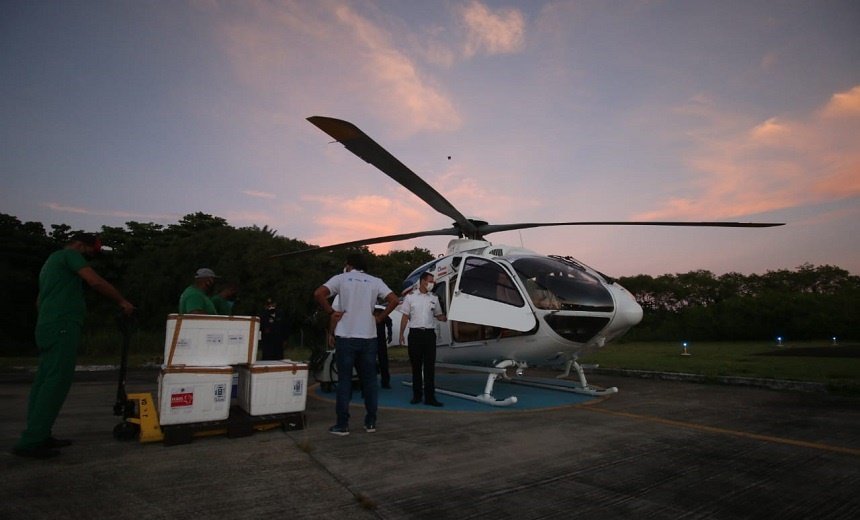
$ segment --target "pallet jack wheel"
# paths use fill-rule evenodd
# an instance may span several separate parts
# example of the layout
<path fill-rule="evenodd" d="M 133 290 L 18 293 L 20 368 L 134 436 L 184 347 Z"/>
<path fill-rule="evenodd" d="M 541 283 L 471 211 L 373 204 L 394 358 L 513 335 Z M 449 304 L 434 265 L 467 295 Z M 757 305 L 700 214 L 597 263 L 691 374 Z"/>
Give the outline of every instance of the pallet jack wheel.
<path fill-rule="evenodd" d="M 115 426 L 113 430 L 113 434 L 115 439 L 123 441 L 133 440 L 137 438 L 140 432 L 140 428 L 139 425 L 123 421 Z"/>

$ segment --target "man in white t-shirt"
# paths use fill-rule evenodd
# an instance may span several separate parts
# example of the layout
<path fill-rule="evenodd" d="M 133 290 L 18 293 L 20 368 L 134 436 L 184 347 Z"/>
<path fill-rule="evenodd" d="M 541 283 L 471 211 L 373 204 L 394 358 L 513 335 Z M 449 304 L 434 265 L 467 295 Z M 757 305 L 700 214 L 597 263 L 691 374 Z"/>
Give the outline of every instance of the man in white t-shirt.
<path fill-rule="evenodd" d="M 352 395 L 352 382 L 349 376 L 356 367 L 361 382 L 366 411 L 364 423 L 366 432 L 376 432 L 378 397 L 377 364 L 377 323 L 385 319 L 399 303 L 398 299 L 382 280 L 365 273 L 366 266 L 362 255 L 356 253 L 348 255 L 344 272 L 334 276 L 314 291 L 314 297 L 322 309 L 336 322 L 335 335 L 335 361 L 338 372 L 336 407 L 337 423 L 328 430 L 331 434 L 342 436 L 349 435 L 349 406 Z M 384 299 L 387 305 L 383 312 L 374 316 L 373 311 L 378 299 Z M 328 300 L 339 295 L 339 310 L 335 310 Z"/>
<path fill-rule="evenodd" d="M 435 398 L 436 320 L 447 321 L 437 296 L 433 291 L 434 277 L 431 272 L 424 272 L 420 277 L 419 288 L 406 296 L 400 309 L 402 316 L 400 327 L 400 344 L 404 344 L 404 335 L 407 322 L 409 323 L 408 353 L 412 370 L 413 395 L 412 404 L 419 404 L 423 400 L 426 405 L 440 407 L 444 405 Z"/>

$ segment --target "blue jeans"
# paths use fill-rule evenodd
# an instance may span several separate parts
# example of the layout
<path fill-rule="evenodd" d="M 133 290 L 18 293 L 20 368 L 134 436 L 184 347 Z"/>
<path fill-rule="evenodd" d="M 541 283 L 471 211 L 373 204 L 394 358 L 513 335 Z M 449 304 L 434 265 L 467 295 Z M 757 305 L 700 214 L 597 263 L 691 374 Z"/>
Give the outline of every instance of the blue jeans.
<path fill-rule="evenodd" d="M 354 366 L 357 370 L 361 384 L 366 410 L 365 425 L 375 425 L 377 420 L 378 398 L 377 363 L 377 338 L 356 338 L 336 337 L 335 346 L 335 360 L 338 374 L 336 406 L 337 426 L 342 427 L 348 427 L 349 419 L 349 407 L 352 396 L 352 372 Z"/>

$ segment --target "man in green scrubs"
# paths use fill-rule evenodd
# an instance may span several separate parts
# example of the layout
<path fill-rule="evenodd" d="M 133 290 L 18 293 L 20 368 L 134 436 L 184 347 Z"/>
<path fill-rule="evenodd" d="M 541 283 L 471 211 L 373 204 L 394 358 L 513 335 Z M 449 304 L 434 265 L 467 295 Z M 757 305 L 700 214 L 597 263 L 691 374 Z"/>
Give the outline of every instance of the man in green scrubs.
<path fill-rule="evenodd" d="M 194 283 L 186 288 L 181 295 L 179 301 L 179 314 L 207 314 L 214 315 L 218 313 L 212 301 L 209 296 L 218 276 L 209 268 L 201 268 L 196 271 Z"/>
<path fill-rule="evenodd" d="M 226 315 L 230 316 L 234 315 L 233 308 L 238 296 L 239 286 L 236 282 L 228 282 L 219 292 L 219 293 L 212 297 L 211 300 L 216 310 L 216 314 L 221 315 Z"/>
<path fill-rule="evenodd" d="M 124 298 L 118 290 L 94 271 L 87 263 L 86 257 L 91 257 L 99 252 L 101 245 L 97 235 L 86 233 L 75 234 L 65 248 L 51 254 L 41 269 L 39 277 L 38 314 L 35 337 L 40 354 L 39 366 L 29 396 L 26 429 L 12 450 L 14 455 L 37 458 L 49 458 L 60 454 L 57 448 L 68 446 L 72 441 L 52 437 L 52 428 L 66 398 L 73 379 L 77 353 L 86 310 L 83 281 L 101 294 L 115 301 L 127 316 L 134 312 L 134 306 Z"/>

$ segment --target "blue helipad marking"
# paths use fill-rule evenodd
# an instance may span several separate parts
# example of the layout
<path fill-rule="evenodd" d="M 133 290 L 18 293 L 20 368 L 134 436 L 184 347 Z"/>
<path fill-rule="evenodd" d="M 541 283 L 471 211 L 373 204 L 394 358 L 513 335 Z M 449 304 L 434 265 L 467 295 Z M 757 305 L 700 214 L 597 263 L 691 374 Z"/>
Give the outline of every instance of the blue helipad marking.
<path fill-rule="evenodd" d="M 518 402 L 509 406 L 493 406 L 438 393 L 436 399 L 444 403 L 444 407 L 434 407 L 422 404 L 409 404 L 412 397 L 412 388 L 401 383 L 411 381 L 411 374 L 392 374 L 391 379 L 391 389 L 379 389 L 379 407 L 384 408 L 398 408 L 425 411 L 454 411 L 487 412 L 522 411 L 576 405 L 597 399 L 597 397 L 556 390 L 533 387 L 497 380 L 492 391 L 496 400 L 502 400 L 510 396 L 517 396 Z M 436 374 L 436 387 L 474 395 L 482 394 L 488 377 L 481 374 Z M 320 385 L 316 385 L 315 396 L 334 403 L 336 394 L 334 390 L 327 393 L 321 390 Z M 573 382 L 554 379 L 530 378 L 534 381 L 567 386 L 573 386 Z M 364 406 L 360 390 L 353 390 L 352 404 Z"/>

